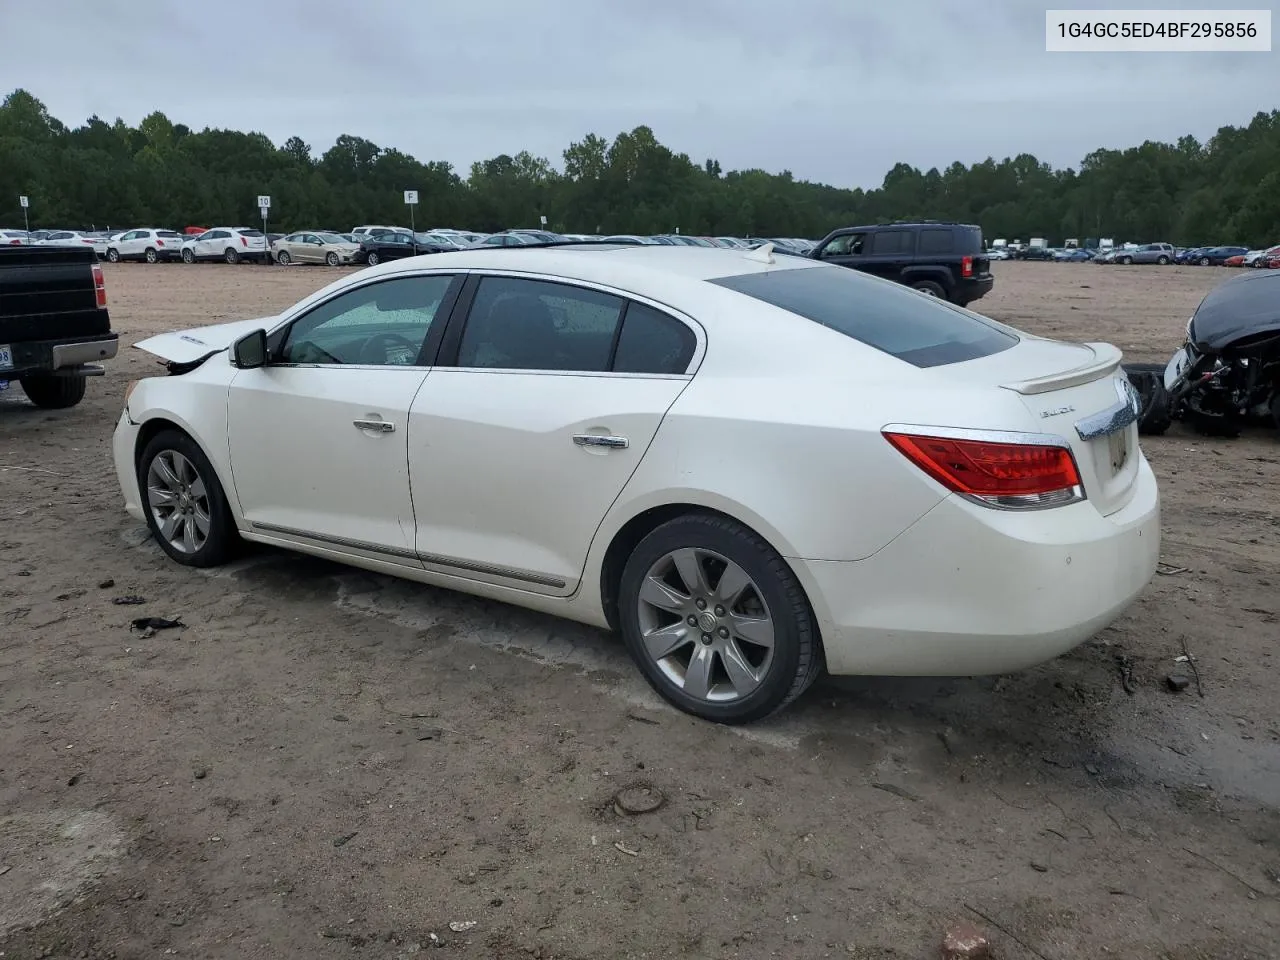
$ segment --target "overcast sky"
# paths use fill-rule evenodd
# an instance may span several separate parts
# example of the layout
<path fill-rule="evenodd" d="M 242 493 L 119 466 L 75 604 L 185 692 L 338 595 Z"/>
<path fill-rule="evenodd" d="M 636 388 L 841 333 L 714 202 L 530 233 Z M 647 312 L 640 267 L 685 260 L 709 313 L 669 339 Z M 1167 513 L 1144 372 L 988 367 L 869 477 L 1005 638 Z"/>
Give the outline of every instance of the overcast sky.
<path fill-rule="evenodd" d="M 104 0 L 0 0 L 0 95 L 22 85 L 72 127 L 93 114 L 134 124 L 154 109 L 195 129 L 211 126 L 264 132 L 278 143 L 298 134 L 319 154 L 346 132 L 429 160 L 447 160 L 465 176 L 472 161 L 526 149 L 560 163 L 563 148 L 591 131 L 607 137 L 647 123 L 661 142 L 700 161 L 715 156 L 725 169 L 758 167 L 843 186 L 875 186 L 898 160 L 923 168 L 1029 152 L 1057 166 L 1076 165 L 1089 150 L 1194 134 L 1202 139 L 1279 105 L 1280 54 L 1049 54 L 1044 51 L 1044 9 L 1100 7 L 1104 4 L 1021 0 L 375 0 L 273 0 L 267 3 L 109 3 Z M 1109 6 L 1273 9 L 1278 0 L 1226 4 L 1130 1 Z"/>

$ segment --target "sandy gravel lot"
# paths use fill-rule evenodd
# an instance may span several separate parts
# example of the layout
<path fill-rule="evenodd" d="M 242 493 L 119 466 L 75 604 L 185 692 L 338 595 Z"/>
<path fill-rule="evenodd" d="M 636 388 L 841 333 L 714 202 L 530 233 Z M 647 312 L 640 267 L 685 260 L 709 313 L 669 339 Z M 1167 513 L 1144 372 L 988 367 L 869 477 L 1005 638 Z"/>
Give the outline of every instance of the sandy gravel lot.
<path fill-rule="evenodd" d="M 997 958 L 1259 958 L 1280 956 L 1280 437 L 1260 431 L 1234 441 L 1201 439 L 1178 427 L 1144 444 L 1164 487 L 1164 561 L 1180 572 L 1159 576 L 1129 614 L 1073 654 L 1018 676 L 979 679 L 823 681 L 783 718 L 743 731 L 714 728 L 659 705 L 609 636 L 545 617 L 286 554 L 258 550 L 232 567 L 206 574 L 171 564 L 123 512 L 108 449 L 126 381 L 159 369 L 141 352 L 125 348 L 79 408 L 51 414 L 30 408 L 16 385 L 0 395 L 0 952 L 10 958 L 402 958 L 427 950 L 457 958 L 934 957 L 946 925 L 968 919 L 989 933 Z M 984 312 L 1039 334 L 1116 342 L 1132 359 L 1165 360 L 1200 297 L 1229 270 L 1002 262 Z M 106 266 L 114 325 L 128 344 L 157 331 L 276 311 L 340 275 L 321 268 Z M 615 812 L 614 792 L 641 781 L 662 791 L 666 805 L 640 817 Z M 1204 696 L 1164 688 L 1184 645 L 1198 658 Z M 181 617 L 187 628 L 144 637 L 128 628 L 135 615 Z M 1123 689 L 1118 657 L 1132 668 L 1132 694 Z"/>

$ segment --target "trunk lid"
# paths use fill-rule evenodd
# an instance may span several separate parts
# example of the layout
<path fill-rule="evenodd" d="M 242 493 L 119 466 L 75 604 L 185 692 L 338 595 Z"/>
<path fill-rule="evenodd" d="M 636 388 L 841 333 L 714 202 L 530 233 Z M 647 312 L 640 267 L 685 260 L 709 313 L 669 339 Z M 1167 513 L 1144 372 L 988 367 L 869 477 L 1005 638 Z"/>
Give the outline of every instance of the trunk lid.
<path fill-rule="evenodd" d="M 270 330 L 278 321 L 278 317 L 265 317 L 238 321 L 171 332 L 150 337 L 133 345 L 137 348 L 152 354 L 166 361 L 179 364 L 191 363 L 228 348 L 241 337 L 258 329 Z"/>
<path fill-rule="evenodd" d="M 973 385 L 990 384 L 1015 395 L 1026 413 L 1024 424 L 1010 428 L 1056 435 L 1066 440 L 1074 454 L 1088 498 L 1104 516 L 1122 509 L 1132 497 L 1138 474 L 1137 398 L 1120 366 L 1121 350 L 1106 343 L 1070 344 L 1022 335 L 1021 342 L 1015 347 L 987 357 L 935 369 L 941 375 Z"/>

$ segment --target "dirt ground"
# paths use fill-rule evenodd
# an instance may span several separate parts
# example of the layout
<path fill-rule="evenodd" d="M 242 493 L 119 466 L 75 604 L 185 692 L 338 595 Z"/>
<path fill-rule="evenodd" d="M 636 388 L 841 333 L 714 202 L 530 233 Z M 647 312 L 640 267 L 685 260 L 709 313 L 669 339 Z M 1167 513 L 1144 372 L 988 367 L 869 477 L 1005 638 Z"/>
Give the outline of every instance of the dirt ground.
<path fill-rule="evenodd" d="M 980 679 L 823 681 L 782 718 L 745 730 L 717 729 L 657 703 L 610 636 L 528 612 L 263 549 L 228 568 L 203 574 L 169 562 L 123 510 L 108 451 L 126 380 L 160 371 L 149 357 L 125 346 L 79 408 L 50 414 L 29 407 L 16 384 L 0 396 L 0 954 L 10 958 L 403 958 L 428 949 L 456 958 L 935 957 L 946 926 L 967 919 L 988 933 L 998 959 L 1280 957 L 1280 500 L 1280 437 L 1261 429 L 1235 441 L 1201 439 L 1178 427 L 1143 444 L 1163 484 L 1165 570 L 1118 623 L 1068 656 L 1020 675 Z M 998 263 L 996 291 L 979 308 L 1036 334 L 1114 341 L 1136 360 L 1166 360 L 1202 293 L 1231 274 L 1225 269 Z M 106 266 L 113 322 L 127 344 L 158 331 L 277 311 L 341 274 L 321 268 Z M 642 816 L 619 814 L 614 792 L 639 783 L 661 790 L 665 805 Z M 1195 655 L 1203 691 L 1165 688 L 1185 649 Z M 129 629 L 135 616 L 179 617 L 187 626 L 146 637 Z"/>

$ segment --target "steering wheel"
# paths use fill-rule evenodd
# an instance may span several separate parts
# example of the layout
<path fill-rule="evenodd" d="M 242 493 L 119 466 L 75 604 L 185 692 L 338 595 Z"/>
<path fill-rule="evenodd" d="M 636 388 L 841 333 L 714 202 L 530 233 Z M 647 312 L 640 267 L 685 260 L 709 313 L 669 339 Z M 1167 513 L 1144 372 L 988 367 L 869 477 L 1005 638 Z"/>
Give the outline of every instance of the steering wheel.
<path fill-rule="evenodd" d="M 401 335 L 393 333 L 379 333 L 370 337 L 361 349 L 361 361 L 370 364 L 387 364 L 393 348 L 401 347 L 410 355 L 410 359 L 406 365 L 411 365 L 416 361 L 420 348 Z M 379 349 L 376 357 L 371 357 L 376 345 Z"/>
<path fill-rule="evenodd" d="M 314 355 L 318 354 L 324 358 L 324 363 L 341 364 L 341 360 L 313 342 L 303 340 L 289 348 L 289 362 L 296 363 L 315 363 Z"/>

